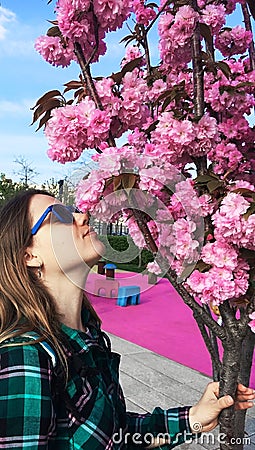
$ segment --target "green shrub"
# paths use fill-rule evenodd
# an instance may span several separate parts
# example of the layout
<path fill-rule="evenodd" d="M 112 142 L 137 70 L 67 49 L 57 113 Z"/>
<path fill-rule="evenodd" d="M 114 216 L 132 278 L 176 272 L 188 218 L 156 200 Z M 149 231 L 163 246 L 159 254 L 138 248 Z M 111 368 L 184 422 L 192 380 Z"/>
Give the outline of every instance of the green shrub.
<path fill-rule="evenodd" d="M 130 236 L 104 235 L 98 236 L 102 242 L 106 245 L 106 252 L 103 258 L 108 262 L 112 262 L 118 266 L 118 264 L 129 264 L 133 266 L 139 266 L 139 254 L 140 250 L 134 243 Z M 146 249 L 142 249 L 141 254 L 141 267 L 145 268 L 149 261 L 150 262 L 153 261 L 153 256 L 151 252 Z M 125 252 L 122 259 L 120 253 Z M 120 252 L 117 255 L 116 252 Z"/>

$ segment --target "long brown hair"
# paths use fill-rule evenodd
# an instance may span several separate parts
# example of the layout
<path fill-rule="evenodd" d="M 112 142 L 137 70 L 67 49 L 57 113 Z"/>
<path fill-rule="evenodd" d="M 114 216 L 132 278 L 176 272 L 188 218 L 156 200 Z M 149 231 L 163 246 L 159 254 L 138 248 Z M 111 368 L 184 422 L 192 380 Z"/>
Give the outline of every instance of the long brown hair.
<path fill-rule="evenodd" d="M 6 340 L 30 331 L 35 331 L 40 334 L 42 340 L 46 340 L 51 342 L 59 357 L 62 363 L 66 368 L 65 356 L 61 342 L 61 321 L 56 308 L 56 304 L 53 298 L 41 280 L 37 275 L 33 268 L 27 267 L 24 256 L 25 250 L 32 242 L 33 237 L 31 234 L 31 218 L 29 212 L 29 206 L 32 196 L 39 194 L 53 196 L 46 191 L 34 189 L 29 189 L 18 194 L 6 203 L 0 210 L 0 345 Z M 93 318 L 98 322 L 100 321 L 92 306 L 84 294 L 84 306 L 89 309 Z"/>

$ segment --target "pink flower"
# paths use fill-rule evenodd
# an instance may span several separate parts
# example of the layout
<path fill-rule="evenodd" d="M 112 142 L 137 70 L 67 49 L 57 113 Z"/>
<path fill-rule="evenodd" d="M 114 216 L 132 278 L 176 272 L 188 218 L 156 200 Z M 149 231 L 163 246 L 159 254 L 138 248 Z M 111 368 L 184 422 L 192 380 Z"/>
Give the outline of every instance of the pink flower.
<path fill-rule="evenodd" d="M 224 267 L 232 271 L 237 268 L 238 254 L 234 248 L 227 244 L 222 241 L 217 241 L 213 243 L 207 243 L 203 248 L 201 256 L 203 261 L 208 264 L 213 265 L 220 268 Z"/>
<path fill-rule="evenodd" d="M 147 267 L 148 271 L 157 275 L 160 275 L 161 274 L 161 270 L 158 264 L 154 261 L 153 262 L 149 262 L 147 265 Z"/>
<path fill-rule="evenodd" d="M 66 67 L 70 65 L 71 61 L 75 59 L 73 44 L 70 40 L 66 40 L 64 46 L 60 38 L 61 37 L 45 36 L 41 36 L 36 39 L 35 44 L 35 48 L 41 55 L 45 60 L 54 66 L 59 66 Z"/>
<path fill-rule="evenodd" d="M 133 0 L 133 8 L 135 15 L 136 13 L 136 18 L 137 22 L 146 26 L 148 26 L 150 21 L 154 19 L 156 17 L 156 13 L 153 8 L 145 6 L 143 0 Z"/>
<path fill-rule="evenodd" d="M 212 214 L 214 210 L 215 206 L 214 201 L 213 203 L 212 198 L 211 196 L 207 194 L 203 194 L 198 198 L 201 209 L 202 216 L 205 217 Z"/>
<path fill-rule="evenodd" d="M 252 31 L 247 31 L 239 25 L 230 30 L 226 30 L 219 34 L 216 39 L 215 43 L 216 47 L 220 50 L 223 56 L 228 57 L 232 56 L 236 54 L 241 54 L 245 52 L 249 46 L 252 40 Z"/>
<path fill-rule="evenodd" d="M 211 27 L 213 34 L 215 34 L 219 32 L 219 31 L 225 23 L 226 18 L 225 20 L 226 11 L 224 6 L 222 5 L 206 5 L 202 10 L 202 21 L 206 24 Z"/>

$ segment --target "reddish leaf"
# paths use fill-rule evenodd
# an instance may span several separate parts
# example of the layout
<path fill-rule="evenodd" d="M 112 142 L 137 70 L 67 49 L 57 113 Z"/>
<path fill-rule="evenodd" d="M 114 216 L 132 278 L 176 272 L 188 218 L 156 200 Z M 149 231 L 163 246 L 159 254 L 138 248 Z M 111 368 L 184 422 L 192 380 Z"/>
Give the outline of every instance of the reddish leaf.
<path fill-rule="evenodd" d="M 51 110 L 54 108 L 59 107 L 61 103 L 60 100 L 56 99 L 51 99 L 38 106 L 34 113 L 33 117 L 33 121 L 31 125 L 35 123 L 39 118 L 42 114 L 49 110 Z"/>
<path fill-rule="evenodd" d="M 119 189 L 121 185 L 122 181 L 122 175 L 117 175 L 119 176 L 114 176 L 113 181 L 113 190 L 115 191 Z"/>
<path fill-rule="evenodd" d="M 213 43 L 213 39 L 210 28 L 209 26 L 203 23 L 200 23 L 200 33 L 205 40 L 208 44 L 211 47 Z"/>
<path fill-rule="evenodd" d="M 38 99 L 34 107 L 31 108 L 32 110 L 36 108 L 39 105 L 47 101 L 51 98 L 55 97 L 56 96 L 62 96 L 61 92 L 58 90 L 53 90 L 48 92 Z"/>
<path fill-rule="evenodd" d="M 66 86 L 65 91 L 64 89 L 64 93 L 68 92 L 70 90 L 77 89 L 81 87 L 82 85 L 83 87 L 83 83 L 80 81 L 74 80 L 72 80 L 68 82 L 63 85 Z"/>
<path fill-rule="evenodd" d="M 129 173 L 123 173 L 121 176 L 123 189 L 132 189 L 134 186 L 136 182 L 137 176 L 135 174 Z"/>
<path fill-rule="evenodd" d="M 40 120 L 38 127 L 36 130 L 37 131 L 45 124 L 46 124 L 49 119 L 50 119 L 51 115 L 51 111 L 49 109 Z"/>
<path fill-rule="evenodd" d="M 230 68 L 228 64 L 222 61 L 220 61 L 215 64 L 217 68 L 219 68 L 228 79 L 230 78 L 231 72 Z"/>
<path fill-rule="evenodd" d="M 54 27 L 50 27 L 47 31 L 47 36 L 56 37 L 60 37 L 62 35 L 60 30 L 58 26 L 52 26 Z"/>

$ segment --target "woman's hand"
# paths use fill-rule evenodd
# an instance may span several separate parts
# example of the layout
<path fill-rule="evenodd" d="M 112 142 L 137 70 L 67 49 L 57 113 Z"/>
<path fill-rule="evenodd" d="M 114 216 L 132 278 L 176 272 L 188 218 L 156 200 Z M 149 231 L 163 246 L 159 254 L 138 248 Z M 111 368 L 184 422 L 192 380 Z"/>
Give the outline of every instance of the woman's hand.
<path fill-rule="evenodd" d="M 228 395 L 219 398 L 219 382 L 212 382 L 208 384 L 203 395 L 197 404 L 191 407 L 189 414 L 189 420 L 192 432 L 206 432 L 210 431 L 216 427 L 218 423 L 218 416 L 222 410 L 234 404 L 237 410 L 247 409 L 253 407 L 253 401 L 255 398 L 255 391 L 238 383 L 235 399 Z"/>

